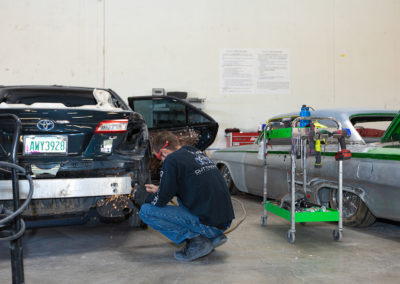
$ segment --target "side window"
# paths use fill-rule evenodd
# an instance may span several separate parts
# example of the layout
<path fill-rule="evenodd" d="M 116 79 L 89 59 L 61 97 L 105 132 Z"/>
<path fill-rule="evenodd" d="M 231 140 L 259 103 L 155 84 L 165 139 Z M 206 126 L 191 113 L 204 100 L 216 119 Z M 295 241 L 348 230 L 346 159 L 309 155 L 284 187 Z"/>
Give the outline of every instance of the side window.
<path fill-rule="evenodd" d="M 192 124 L 197 124 L 201 123 L 210 122 L 210 120 L 208 119 L 203 115 L 195 109 L 193 108 L 188 108 L 188 119 L 191 125 Z"/>
<path fill-rule="evenodd" d="M 178 101 L 168 99 L 156 98 L 154 99 L 135 100 L 133 103 L 133 109 L 137 112 L 141 114 L 144 118 L 149 128 L 160 128 L 179 127 L 187 125 L 187 117 L 186 106 Z"/>
<path fill-rule="evenodd" d="M 169 100 L 159 99 L 161 100 L 153 100 L 153 123 L 156 128 L 165 127 L 173 127 L 184 126 L 186 123 L 186 107 L 178 102 Z"/>
<path fill-rule="evenodd" d="M 146 99 L 148 100 L 137 100 L 133 102 L 133 110 L 141 114 L 143 117 L 149 129 L 150 128 L 154 128 L 153 115 L 153 102 L 154 101 Z"/>

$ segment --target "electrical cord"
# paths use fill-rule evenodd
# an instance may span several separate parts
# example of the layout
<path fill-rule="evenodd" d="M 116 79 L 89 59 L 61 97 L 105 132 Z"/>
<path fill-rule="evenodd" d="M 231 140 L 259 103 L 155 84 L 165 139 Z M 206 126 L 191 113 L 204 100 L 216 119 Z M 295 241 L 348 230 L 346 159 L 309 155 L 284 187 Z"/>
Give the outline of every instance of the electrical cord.
<path fill-rule="evenodd" d="M 228 234 L 239 227 L 240 224 L 245 220 L 247 216 L 247 212 L 242 202 L 239 200 L 233 197 L 231 197 L 231 201 L 232 200 L 238 203 L 241 207 L 243 211 L 243 215 L 239 221 L 236 224 L 225 231 L 224 230 L 224 234 Z M 169 202 L 175 206 L 179 206 L 179 204 L 174 200 L 172 200 Z"/>
<path fill-rule="evenodd" d="M 224 232 L 225 235 L 228 234 L 239 227 L 240 224 L 245 220 L 247 216 L 247 212 L 242 202 L 239 200 L 235 198 L 231 197 L 231 201 L 232 200 L 238 203 L 241 207 L 243 211 L 243 215 L 239 221 L 233 226 L 228 229 Z"/>
<path fill-rule="evenodd" d="M 29 204 L 32 198 L 33 194 L 33 182 L 30 174 L 26 172 L 24 168 L 12 163 L 0 161 L 0 167 L 10 168 L 20 172 L 21 173 L 26 176 L 29 184 L 29 192 L 27 197 L 23 204 L 14 212 L 5 208 L 2 206 L 0 206 L 0 217 L 6 216 L 0 220 L 0 233 L 3 233 L 7 235 L 6 237 L 0 237 L 0 241 L 9 241 L 17 239 L 22 236 L 26 228 L 25 223 L 21 218 L 21 227 L 19 231 L 15 232 L 11 230 L 5 230 L 2 228 L 9 226 L 12 221 L 24 211 Z"/>

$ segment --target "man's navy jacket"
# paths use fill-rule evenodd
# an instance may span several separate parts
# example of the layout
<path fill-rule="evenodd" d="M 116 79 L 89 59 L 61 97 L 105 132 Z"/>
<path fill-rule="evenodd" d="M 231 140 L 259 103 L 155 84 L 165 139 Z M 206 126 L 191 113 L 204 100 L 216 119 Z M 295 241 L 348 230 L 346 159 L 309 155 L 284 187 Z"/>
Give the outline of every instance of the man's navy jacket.
<path fill-rule="evenodd" d="M 160 174 L 160 185 L 158 190 L 154 195 L 150 195 L 147 201 L 152 204 L 161 207 L 165 206 L 174 196 L 178 197 L 182 203 L 192 214 L 197 216 L 202 224 L 217 227 L 223 227 L 231 222 L 234 217 L 234 213 L 229 192 L 226 183 L 215 164 L 199 150 L 190 146 L 183 146 L 178 150 L 168 155 L 164 161 Z"/>

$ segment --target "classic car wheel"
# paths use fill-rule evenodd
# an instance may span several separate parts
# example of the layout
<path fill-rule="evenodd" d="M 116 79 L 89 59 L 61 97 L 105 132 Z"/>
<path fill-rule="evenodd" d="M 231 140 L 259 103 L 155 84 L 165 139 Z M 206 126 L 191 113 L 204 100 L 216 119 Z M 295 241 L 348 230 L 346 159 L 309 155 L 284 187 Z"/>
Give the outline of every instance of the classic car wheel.
<path fill-rule="evenodd" d="M 219 169 L 226 183 L 228 188 L 231 195 L 234 195 L 238 193 L 239 191 L 235 185 L 233 181 L 229 170 L 227 166 L 226 165 L 222 165 Z"/>
<path fill-rule="evenodd" d="M 360 227 L 367 227 L 371 225 L 375 222 L 376 218 L 368 208 L 359 196 L 347 191 L 343 191 L 343 224 L 347 226 Z M 330 197 L 331 208 L 337 208 L 337 190 L 331 190 Z"/>

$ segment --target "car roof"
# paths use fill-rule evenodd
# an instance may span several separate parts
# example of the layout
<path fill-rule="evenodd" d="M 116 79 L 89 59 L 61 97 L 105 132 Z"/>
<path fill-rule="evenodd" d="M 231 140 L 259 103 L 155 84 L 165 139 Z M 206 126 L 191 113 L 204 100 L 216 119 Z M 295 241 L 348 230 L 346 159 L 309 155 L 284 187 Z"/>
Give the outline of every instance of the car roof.
<path fill-rule="evenodd" d="M 399 111 L 395 110 L 391 110 L 371 108 L 329 108 L 331 109 L 312 110 L 310 109 L 311 116 L 320 116 L 327 117 L 332 116 L 341 120 L 359 114 L 391 114 L 395 115 Z M 291 112 L 274 116 L 270 118 L 270 120 L 279 118 L 290 117 L 296 117 L 300 115 L 300 110 L 296 112 Z"/>

